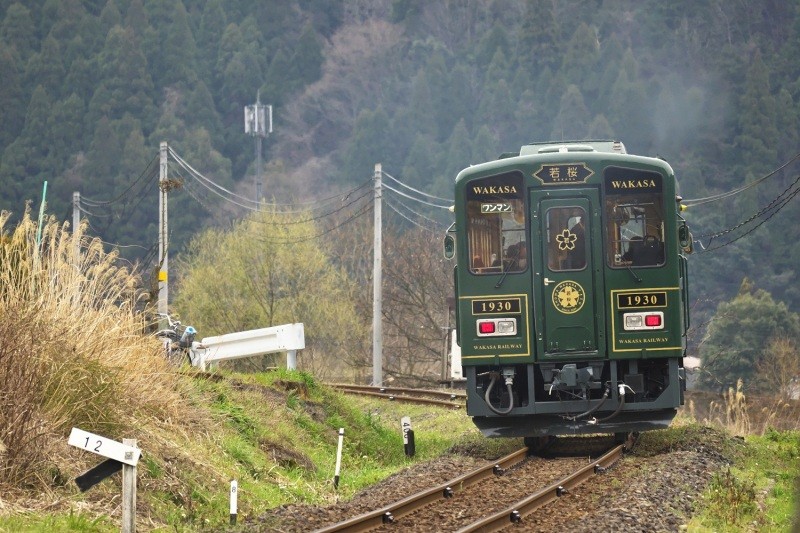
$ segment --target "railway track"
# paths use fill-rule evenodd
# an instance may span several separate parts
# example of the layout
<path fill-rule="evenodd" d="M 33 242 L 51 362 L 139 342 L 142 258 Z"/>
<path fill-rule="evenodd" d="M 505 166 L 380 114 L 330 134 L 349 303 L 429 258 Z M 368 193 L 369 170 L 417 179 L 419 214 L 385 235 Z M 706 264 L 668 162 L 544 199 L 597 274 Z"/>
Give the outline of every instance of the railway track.
<path fill-rule="evenodd" d="M 435 530 L 464 532 L 483 531 L 498 531 L 516 523 L 524 524 L 537 509 L 569 493 L 575 487 L 596 474 L 602 473 L 621 457 L 625 449 L 633 445 L 632 436 L 627 442 L 613 447 L 594 460 L 583 457 L 558 458 L 528 457 L 529 449 L 524 448 L 449 481 L 426 489 L 381 508 L 317 530 L 318 533 L 379 531 L 383 530 L 424 531 Z"/>
<path fill-rule="evenodd" d="M 465 391 L 451 391 L 390 387 L 380 387 L 333 383 L 328 383 L 327 386 L 351 394 L 356 394 L 382 398 L 392 401 L 437 405 L 455 408 L 463 408 L 467 397 Z"/>

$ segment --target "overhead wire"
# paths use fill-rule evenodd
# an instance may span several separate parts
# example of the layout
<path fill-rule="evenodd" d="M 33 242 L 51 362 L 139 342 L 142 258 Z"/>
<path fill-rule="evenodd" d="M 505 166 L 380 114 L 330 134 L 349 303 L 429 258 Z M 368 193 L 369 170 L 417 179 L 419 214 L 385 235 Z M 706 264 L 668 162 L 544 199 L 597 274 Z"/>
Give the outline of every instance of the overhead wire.
<path fill-rule="evenodd" d="M 315 221 L 337 214 L 345 209 L 371 194 L 372 191 L 368 190 L 367 191 L 353 200 L 332 211 L 327 212 L 317 216 L 281 222 L 264 220 L 260 220 L 257 222 L 268 225 L 289 225 Z M 288 213 L 283 211 L 276 211 L 275 214 L 283 214 Z"/>
<path fill-rule="evenodd" d="M 787 197 L 778 203 L 778 205 L 774 207 L 772 213 L 752 228 L 735 238 L 720 245 L 714 247 L 710 247 L 713 237 L 709 241 L 707 245 L 703 245 L 701 241 L 697 241 L 701 248 L 701 253 L 711 252 L 725 247 L 739 240 L 752 233 L 778 213 L 792 200 L 800 193 L 800 188 L 795 190 Z"/>
<path fill-rule="evenodd" d="M 450 206 L 444 206 L 436 204 L 417 198 L 416 198 L 396 189 L 389 185 L 384 183 L 382 187 L 411 200 L 436 208 L 449 210 Z"/>
<path fill-rule="evenodd" d="M 429 222 L 438 228 L 442 227 L 443 225 L 437 221 L 426 216 L 416 211 L 407 205 L 399 199 L 395 198 L 391 198 L 391 201 L 388 195 L 386 198 L 387 204 L 391 204 L 392 202 L 396 202 L 402 206 L 403 208 L 412 213 L 417 217 L 425 220 Z"/>
<path fill-rule="evenodd" d="M 451 199 L 447 199 L 432 195 L 419 190 L 412 187 L 404 183 L 398 179 L 383 171 L 381 171 L 382 175 L 386 176 L 398 184 L 414 192 L 427 197 L 430 198 L 450 203 L 454 201 Z"/>
<path fill-rule="evenodd" d="M 195 169 L 170 148 L 169 152 L 180 166 L 189 172 L 190 176 L 223 199 L 238 206 L 251 211 L 257 211 L 266 207 L 276 207 L 280 208 L 306 206 L 313 205 L 312 210 L 316 210 L 324 208 L 325 204 L 341 198 L 342 196 L 346 197 L 369 184 L 371 179 L 366 180 L 360 184 L 346 191 L 332 195 L 328 197 L 317 200 L 310 200 L 305 202 L 287 203 L 274 203 L 257 201 L 237 194 L 222 186 L 202 174 Z M 309 208 L 306 208 L 295 211 L 281 209 L 281 211 L 286 213 L 305 212 Z"/>
<path fill-rule="evenodd" d="M 159 158 L 156 156 L 152 159 L 151 159 L 147 166 L 133 183 L 114 199 L 106 201 L 99 201 L 87 197 L 81 196 L 81 202 L 86 202 L 88 206 L 95 207 L 111 205 L 119 201 L 129 193 L 144 177 L 148 175 L 148 171 L 150 171 L 150 175 L 149 180 L 151 180 L 158 174 L 150 169 L 152 168 L 154 161 Z"/>
<path fill-rule="evenodd" d="M 702 198 L 694 199 L 685 199 L 680 202 L 687 207 L 692 207 L 727 198 L 733 196 L 758 185 L 787 167 L 793 162 L 800 158 L 800 153 L 798 153 L 782 165 L 759 179 L 751 183 L 736 189 L 723 193 Z"/>
<path fill-rule="evenodd" d="M 421 229 L 435 233 L 435 230 L 427 226 L 422 225 L 403 213 L 394 206 L 391 202 L 387 202 L 387 206 L 397 214 L 406 220 L 413 225 Z"/>
<path fill-rule="evenodd" d="M 353 221 L 374 209 L 374 206 L 371 202 L 358 212 L 353 215 L 342 222 L 326 230 L 316 234 L 298 239 L 283 241 L 264 239 L 258 239 L 259 241 L 272 244 L 282 245 L 295 244 L 315 239 L 325 235 Z"/>

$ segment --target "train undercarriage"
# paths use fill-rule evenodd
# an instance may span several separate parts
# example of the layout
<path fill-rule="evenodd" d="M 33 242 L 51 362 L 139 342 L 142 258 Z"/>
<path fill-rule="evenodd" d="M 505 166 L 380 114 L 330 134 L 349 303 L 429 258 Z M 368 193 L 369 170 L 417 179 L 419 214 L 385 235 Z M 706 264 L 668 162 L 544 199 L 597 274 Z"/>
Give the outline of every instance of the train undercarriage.
<path fill-rule="evenodd" d="M 477 427 L 488 437 L 532 437 L 557 435 L 635 432 L 663 428 L 669 425 L 677 411 L 675 405 L 682 405 L 685 388 L 685 375 L 679 358 L 637 360 L 612 360 L 562 363 L 548 362 L 497 367 L 483 366 L 465 367 L 467 383 L 467 409 Z"/>

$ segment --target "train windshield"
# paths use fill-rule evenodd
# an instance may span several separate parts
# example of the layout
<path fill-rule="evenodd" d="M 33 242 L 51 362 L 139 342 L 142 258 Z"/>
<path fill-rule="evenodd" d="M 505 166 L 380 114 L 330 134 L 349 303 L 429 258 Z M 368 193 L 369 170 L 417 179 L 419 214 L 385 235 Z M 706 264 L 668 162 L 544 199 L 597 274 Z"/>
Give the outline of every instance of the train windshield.
<path fill-rule="evenodd" d="M 661 265 L 665 262 L 664 231 L 664 207 L 661 174 L 640 170 L 611 167 L 605 170 L 605 217 L 607 224 L 605 233 L 608 253 L 607 260 L 609 266 L 621 268 L 634 267 L 648 267 Z"/>
<path fill-rule="evenodd" d="M 520 272 L 527 269 L 528 253 L 526 238 L 526 213 L 522 173 L 512 172 L 471 181 L 466 187 L 467 209 L 467 227 L 469 270 L 475 274 L 496 274 L 506 272 Z"/>

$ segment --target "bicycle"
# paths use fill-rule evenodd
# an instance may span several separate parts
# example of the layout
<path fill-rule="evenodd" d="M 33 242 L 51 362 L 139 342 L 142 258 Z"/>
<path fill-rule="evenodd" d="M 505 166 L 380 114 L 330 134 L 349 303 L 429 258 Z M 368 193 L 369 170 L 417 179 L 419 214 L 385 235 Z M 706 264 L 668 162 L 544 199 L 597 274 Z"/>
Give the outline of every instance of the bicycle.
<path fill-rule="evenodd" d="M 155 336 L 163 340 L 166 358 L 172 364 L 180 367 L 182 360 L 186 360 L 192 366 L 191 348 L 197 333 L 196 329 L 189 325 L 183 326 L 179 320 L 174 320 L 169 314 L 159 313 L 158 317 L 167 319 L 168 327 L 155 332 Z"/>

